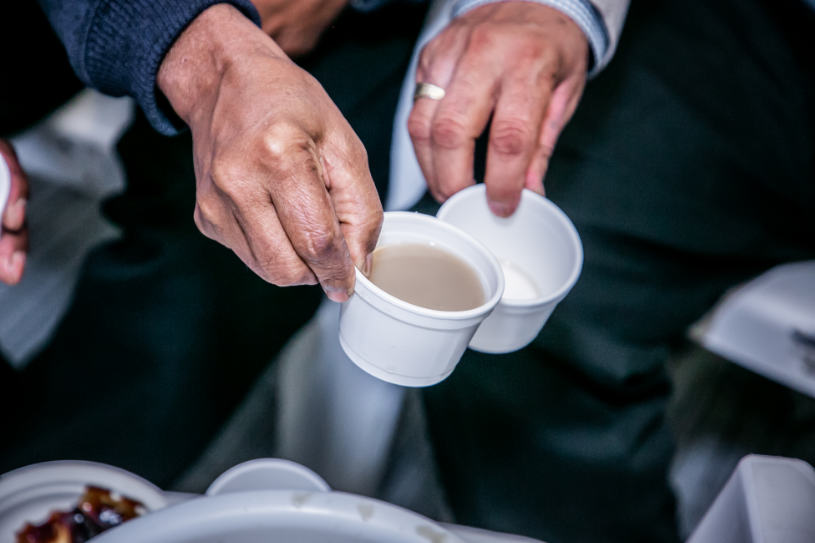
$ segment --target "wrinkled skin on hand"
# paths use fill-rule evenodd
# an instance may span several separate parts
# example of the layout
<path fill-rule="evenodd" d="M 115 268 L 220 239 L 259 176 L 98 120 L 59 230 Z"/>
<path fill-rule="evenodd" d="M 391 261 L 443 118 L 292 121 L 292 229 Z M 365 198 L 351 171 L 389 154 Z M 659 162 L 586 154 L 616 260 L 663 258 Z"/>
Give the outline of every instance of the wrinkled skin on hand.
<path fill-rule="evenodd" d="M 434 83 L 447 91 L 441 101 L 421 98 L 415 102 L 408 121 L 408 127 L 418 159 L 432 195 L 439 201 L 472 184 L 475 141 L 491 119 L 485 179 L 489 206 L 496 215 L 507 216 L 515 212 L 523 187 L 543 194 L 543 179 L 558 136 L 574 112 L 585 85 L 589 51 L 586 37 L 576 24 L 558 10 L 531 2 L 507 1 L 477 7 L 461 15 L 426 45 L 420 56 L 416 81 Z"/>
<path fill-rule="evenodd" d="M 285 53 L 292 57 L 300 56 L 309 52 L 314 48 L 322 34 L 331 24 L 348 3 L 348 0 L 252 0 L 261 17 L 263 31 L 270 35 Z"/>
<path fill-rule="evenodd" d="M 366 152 L 353 130 L 316 80 L 294 64 L 272 40 L 230 6 L 215 5 L 198 17 L 175 43 L 163 62 L 158 76 L 159 85 L 177 113 L 189 124 L 193 137 L 197 193 L 194 219 L 201 232 L 233 250 L 259 277 L 279 286 L 320 283 L 330 300 L 345 301 L 353 290 L 355 265 L 364 270 L 368 256 L 376 244 L 382 219 L 382 208 L 368 168 Z"/>
<path fill-rule="evenodd" d="M 5 209 L 0 209 L 2 232 L 0 236 L 0 281 L 10 285 L 18 283 L 22 278 L 28 250 L 28 229 L 26 223 L 26 207 L 29 196 L 29 187 L 27 179 L 10 144 L 4 140 L 0 139 L 0 153 L 7 163 L 11 176 L 11 183 L 8 201 Z"/>

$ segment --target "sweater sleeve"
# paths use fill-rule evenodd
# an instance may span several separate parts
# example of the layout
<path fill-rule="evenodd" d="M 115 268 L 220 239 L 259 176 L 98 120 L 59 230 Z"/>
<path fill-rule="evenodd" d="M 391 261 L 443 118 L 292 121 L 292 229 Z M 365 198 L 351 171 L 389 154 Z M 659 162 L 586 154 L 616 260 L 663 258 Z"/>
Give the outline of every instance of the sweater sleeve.
<path fill-rule="evenodd" d="M 259 17 L 250 0 L 38 0 L 65 47 L 74 70 L 83 83 L 112 96 L 130 95 L 137 101 L 154 127 L 163 134 L 173 134 L 182 129 L 183 125 L 156 86 L 157 73 L 164 56 L 181 32 L 203 11 L 215 4 L 226 3 L 233 5 L 259 25 Z"/>

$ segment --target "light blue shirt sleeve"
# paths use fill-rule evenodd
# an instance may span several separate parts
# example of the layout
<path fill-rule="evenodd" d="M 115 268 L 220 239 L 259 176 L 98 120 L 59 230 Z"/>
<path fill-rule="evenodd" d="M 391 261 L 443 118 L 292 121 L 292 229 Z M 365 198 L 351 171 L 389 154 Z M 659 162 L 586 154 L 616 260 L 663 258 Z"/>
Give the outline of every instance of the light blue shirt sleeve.
<path fill-rule="evenodd" d="M 601 63 L 609 47 L 609 36 L 603 20 L 600 14 L 588 0 L 527 0 L 552 7 L 559 10 L 572 19 L 587 37 L 592 52 L 593 62 L 589 74 L 593 75 L 602 69 Z M 505 0 L 456 0 L 453 9 L 453 15 L 457 16 L 469 10 L 479 6 Z"/>

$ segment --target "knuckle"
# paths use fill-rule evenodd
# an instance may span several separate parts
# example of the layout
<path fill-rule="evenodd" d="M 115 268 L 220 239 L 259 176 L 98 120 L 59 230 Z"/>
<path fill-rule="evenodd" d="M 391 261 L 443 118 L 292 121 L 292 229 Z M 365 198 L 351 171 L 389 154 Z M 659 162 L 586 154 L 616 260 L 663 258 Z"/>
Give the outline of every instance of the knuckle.
<path fill-rule="evenodd" d="M 524 67 L 528 70 L 531 71 L 540 66 L 550 66 L 557 61 L 558 56 L 555 48 L 545 36 L 522 34 L 511 44 L 511 53 L 515 64 L 520 67 Z"/>
<path fill-rule="evenodd" d="M 495 44 L 495 33 L 489 24 L 480 23 L 473 26 L 470 37 L 468 49 L 471 53 L 480 54 L 493 48 Z"/>
<path fill-rule="evenodd" d="M 362 221 L 361 230 L 365 233 L 364 246 L 369 251 L 373 251 L 377 244 L 383 222 L 383 215 L 381 205 Z"/>
<path fill-rule="evenodd" d="M 496 121 L 496 124 L 492 128 L 492 132 L 490 138 L 490 148 L 501 155 L 508 155 L 515 156 L 523 154 L 533 139 L 533 134 L 531 128 L 523 121 L 517 119 L 511 120 Z"/>
<path fill-rule="evenodd" d="M 436 198 L 441 201 L 445 201 L 451 197 L 464 187 L 456 185 L 444 183 L 436 188 Z"/>
<path fill-rule="evenodd" d="M 195 222 L 199 229 L 204 233 L 210 230 L 211 225 L 217 224 L 220 215 L 218 202 L 212 196 L 204 196 L 197 199 L 195 208 L 194 217 Z"/>
<path fill-rule="evenodd" d="M 431 140 L 434 145 L 444 149 L 456 149 L 461 147 L 467 143 L 468 137 L 464 123 L 457 119 L 449 115 L 444 115 L 439 117 L 437 121 L 433 123 L 431 130 Z"/>
<path fill-rule="evenodd" d="M 550 144 L 544 143 L 539 146 L 538 152 L 539 156 L 544 159 L 547 160 L 551 158 L 554 152 L 554 147 Z"/>
<path fill-rule="evenodd" d="M 421 75 L 424 79 L 430 71 L 432 60 L 434 56 L 434 42 L 432 41 L 424 46 L 420 52 L 417 63 L 417 73 Z"/>
<path fill-rule="evenodd" d="M 312 230 L 304 233 L 302 240 L 302 249 L 304 258 L 308 261 L 323 262 L 330 260 L 338 251 L 338 240 L 333 232 L 327 231 Z"/>
<path fill-rule="evenodd" d="M 213 158 L 210 168 L 210 177 L 213 185 L 221 192 L 230 197 L 237 195 L 236 186 L 241 178 L 240 169 L 240 163 L 222 155 Z M 210 197 L 199 198 L 199 204 L 208 206 L 212 210 L 214 198 Z M 204 217 L 210 216 L 205 212 Z"/>
<path fill-rule="evenodd" d="M 202 216 L 201 210 L 198 204 L 196 204 L 193 215 L 193 221 L 197 228 L 201 233 L 206 235 L 205 228 L 205 220 Z"/>
<path fill-rule="evenodd" d="M 285 159 L 292 145 L 297 145 L 301 138 L 298 138 L 299 131 L 289 123 L 285 122 L 278 122 L 266 129 L 260 137 L 260 148 L 264 158 L 274 163 L 280 162 Z"/>
<path fill-rule="evenodd" d="M 409 135 L 414 142 L 427 143 L 431 142 L 431 123 L 426 117 L 414 114 L 411 114 L 408 119 L 407 127 Z"/>
<path fill-rule="evenodd" d="M 367 165 L 369 158 L 367 150 L 364 145 L 359 139 L 355 139 L 351 147 L 351 152 L 355 163 L 359 164 L 363 164 Z"/>

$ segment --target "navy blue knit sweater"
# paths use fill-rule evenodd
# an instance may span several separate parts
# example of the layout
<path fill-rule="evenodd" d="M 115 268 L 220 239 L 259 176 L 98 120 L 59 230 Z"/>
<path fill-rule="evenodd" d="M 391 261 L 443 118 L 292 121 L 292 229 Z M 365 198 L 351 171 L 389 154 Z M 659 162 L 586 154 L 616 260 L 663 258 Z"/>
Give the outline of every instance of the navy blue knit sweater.
<path fill-rule="evenodd" d="M 162 59 L 176 38 L 197 15 L 214 4 L 225 3 L 232 4 L 259 25 L 259 17 L 250 0 L 38 0 L 65 46 L 74 69 L 84 83 L 105 93 L 116 96 L 129 95 L 135 98 L 155 128 L 164 134 L 173 134 L 184 126 L 173 113 L 166 100 L 156 88 L 156 77 Z"/>

